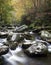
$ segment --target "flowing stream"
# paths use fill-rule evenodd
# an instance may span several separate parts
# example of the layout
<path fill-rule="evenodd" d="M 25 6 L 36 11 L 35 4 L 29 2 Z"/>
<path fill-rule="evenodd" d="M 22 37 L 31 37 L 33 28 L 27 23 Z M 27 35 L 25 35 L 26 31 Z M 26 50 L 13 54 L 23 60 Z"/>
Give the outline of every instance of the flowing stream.
<path fill-rule="evenodd" d="M 9 52 L 5 55 L 3 55 L 3 56 L 5 60 L 6 61 L 10 64 L 8 65 L 24 65 L 27 61 L 27 59 L 22 50 L 19 46 L 14 50 L 9 50 Z M 5 65 L 7 65 L 6 63 Z"/>
<path fill-rule="evenodd" d="M 51 65 L 51 54 L 47 54 L 49 55 L 46 57 L 36 57 L 32 58 L 27 56 L 23 51 L 21 47 L 22 46 L 16 46 L 18 47 L 14 50 L 9 49 L 9 52 L 6 54 L 1 56 L 0 59 L 0 65 Z M 0 40 L 2 41 L 1 38 Z M 2 60 L 2 64 L 1 62 Z"/>
<path fill-rule="evenodd" d="M 46 57 L 36 57 L 32 58 L 27 56 L 23 53 L 22 48 L 18 46 L 15 50 L 9 50 L 9 52 L 5 55 L 3 55 L 4 61 L 3 60 L 3 65 L 51 65 L 51 55 L 49 55 Z"/>

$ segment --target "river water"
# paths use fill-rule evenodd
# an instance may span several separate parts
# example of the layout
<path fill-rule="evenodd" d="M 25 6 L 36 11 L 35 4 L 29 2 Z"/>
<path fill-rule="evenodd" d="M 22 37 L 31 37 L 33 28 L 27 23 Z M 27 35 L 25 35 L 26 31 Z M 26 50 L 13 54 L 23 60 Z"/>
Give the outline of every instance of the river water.
<path fill-rule="evenodd" d="M 1 57 L 0 60 L 2 59 L 2 62 L 0 65 L 51 65 L 51 55 L 50 54 L 46 57 L 32 57 L 34 58 L 29 57 L 25 54 L 24 53 L 21 47 L 19 46 L 14 50 L 10 50 L 9 48 L 9 52 L 5 55 L 2 56 L 2 58 Z"/>
<path fill-rule="evenodd" d="M 9 52 L 7 54 L 0 56 L 0 65 L 51 65 L 51 54 L 48 54 L 47 57 L 34 57 L 32 58 L 27 56 L 23 51 L 21 47 L 22 46 L 16 46 L 18 47 L 14 50 L 9 49 Z M 0 41 L 3 41 L 3 39 L 1 40 L 0 38 Z M 5 41 L 6 41 L 6 40 L 5 39 Z"/>

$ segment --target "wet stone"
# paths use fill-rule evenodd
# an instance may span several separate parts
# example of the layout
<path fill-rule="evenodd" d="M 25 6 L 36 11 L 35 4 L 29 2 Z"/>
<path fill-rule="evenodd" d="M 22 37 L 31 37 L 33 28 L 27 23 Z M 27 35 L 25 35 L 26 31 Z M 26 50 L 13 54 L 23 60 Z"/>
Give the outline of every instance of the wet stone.
<path fill-rule="evenodd" d="M 9 47 L 11 50 L 15 50 L 18 45 L 18 43 L 16 42 L 11 42 L 9 43 Z"/>
<path fill-rule="evenodd" d="M 50 43 L 51 43 L 51 33 L 47 32 L 49 31 L 43 30 L 39 33 L 42 33 L 40 35 L 42 39 Z"/>
<path fill-rule="evenodd" d="M 22 48 L 25 49 L 26 49 L 32 45 L 32 44 L 31 40 L 28 40 L 24 39 L 24 41 L 22 45 Z"/>
<path fill-rule="evenodd" d="M 45 42 L 36 41 L 32 41 L 31 45 L 27 43 L 27 44 L 28 45 L 24 44 L 24 47 L 27 47 L 23 49 L 26 54 L 29 55 L 47 55 L 48 51 L 47 45 L 45 44 L 43 43 Z M 23 46 L 23 45 L 22 44 L 22 46 Z M 29 45 L 31 46 L 28 46 Z"/>
<path fill-rule="evenodd" d="M 0 45 L 0 55 L 3 55 L 8 53 L 9 49 L 9 47 L 5 45 Z"/>

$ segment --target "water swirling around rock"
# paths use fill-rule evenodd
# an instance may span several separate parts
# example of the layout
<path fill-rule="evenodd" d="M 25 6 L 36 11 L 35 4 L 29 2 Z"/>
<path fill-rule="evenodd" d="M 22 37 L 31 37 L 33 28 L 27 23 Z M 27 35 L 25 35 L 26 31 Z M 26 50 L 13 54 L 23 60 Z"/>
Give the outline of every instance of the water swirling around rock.
<path fill-rule="evenodd" d="M 5 55 L 3 55 L 4 59 L 3 63 L 4 61 L 4 64 L 2 65 L 51 65 L 51 60 L 50 62 L 51 58 L 51 55 L 48 56 L 44 58 L 45 57 L 32 58 L 28 57 L 23 53 L 22 48 L 18 46 L 13 52 L 13 50 L 9 50 L 9 52 Z"/>
<path fill-rule="evenodd" d="M 23 53 L 23 51 L 21 47 L 19 46 L 17 46 L 15 50 L 13 50 L 9 49 L 9 52 L 6 54 L 1 56 L 0 59 L 0 65 L 51 65 L 51 55 L 48 55 L 48 56 L 44 58 L 45 57 L 41 57 L 33 58 L 29 57 Z"/>

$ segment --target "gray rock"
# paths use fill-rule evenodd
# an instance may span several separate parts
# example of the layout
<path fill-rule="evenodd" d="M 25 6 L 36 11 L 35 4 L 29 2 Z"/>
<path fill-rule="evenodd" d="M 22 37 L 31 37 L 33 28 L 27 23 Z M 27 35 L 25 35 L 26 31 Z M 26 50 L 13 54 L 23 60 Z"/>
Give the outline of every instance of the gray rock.
<path fill-rule="evenodd" d="M 19 27 L 16 27 L 14 31 L 19 32 L 20 32 L 28 28 L 28 26 L 27 25 L 23 25 Z"/>
<path fill-rule="evenodd" d="M 0 45 L 0 55 L 3 55 L 8 53 L 9 49 L 9 47 L 5 45 L 4 46 L 1 42 Z"/>
<path fill-rule="evenodd" d="M 29 55 L 44 55 L 42 54 L 47 55 L 48 51 L 47 43 L 43 41 L 39 40 L 34 40 L 36 41 L 32 41 L 32 43 L 28 44 L 28 43 L 23 46 L 26 46 L 27 44 L 27 48 L 25 49 L 24 50 L 25 53 Z M 30 44 L 31 44 L 31 45 L 30 46 Z M 29 46 L 28 47 L 28 45 L 29 45 Z"/>
<path fill-rule="evenodd" d="M 0 38 L 5 38 L 9 35 L 8 34 L 7 32 L 0 32 Z"/>
<path fill-rule="evenodd" d="M 8 42 L 9 48 L 13 50 L 16 49 L 16 48 L 21 40 L 23 39 L 20 34 L 18 34 L 14 33 L 11 37 L 8 37 L 7 41 L 8 39 Z"/>
<path fill-rule="evenodd" d="M 42 30 L 41 33 L 41 35 L 42 37 L 51 38 L 51 34 L 47 31 L 46 30 Z"/>
<path fill-rule="evenodd" d="M 51 43 L 51 33 L 47 32 L 49 31 L 43 30 L 42 30 L 40 35 L 43 40 L 47 40 L 46 41 Z"/>
<path fill-rule="evenodd" d="M 10 38 L 9 36 L 7 40 L 8 40 L 8 42 L 9 48 L 13 50 L 16 49 L 16 48 L 18 45 L 17 41 L 19 37 L 17 34 L 13 34 Z"/>
<path fill-rule="evenodd" d="M 24 41 L 22 45 L 22 48 L 25 49 L 26 49 L 32 45 L 32 41 L 30 40 L 28 40 L 24 39 Z"/>
<path fill-rule="evenodd" d="M 15 50 L 18 45 L 18 43 L 16 42 L 9 42 L 9 47 L 11 50 Z"/>

